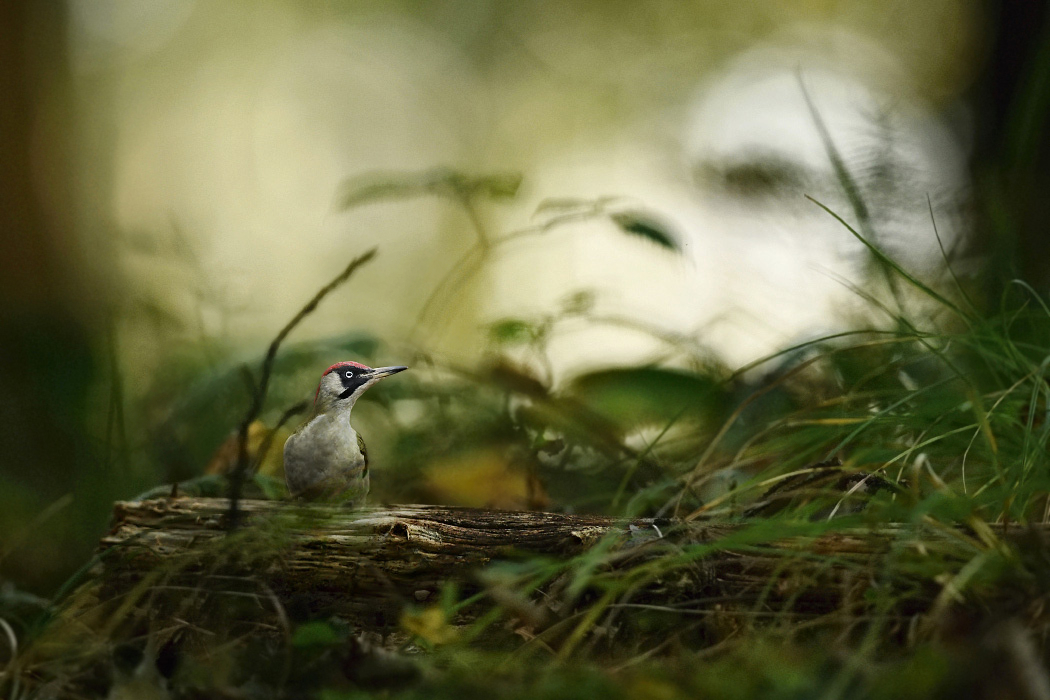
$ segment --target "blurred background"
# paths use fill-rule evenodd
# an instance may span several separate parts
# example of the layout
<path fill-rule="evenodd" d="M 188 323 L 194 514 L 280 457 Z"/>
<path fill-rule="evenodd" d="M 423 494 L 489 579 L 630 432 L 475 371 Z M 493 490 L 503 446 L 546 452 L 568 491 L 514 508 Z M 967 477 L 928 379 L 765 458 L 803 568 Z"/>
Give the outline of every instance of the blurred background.
<path fill-rule="evenodd" d="M 683 411 L 695 412 L 687 455 L 734 405 L 749 363 L 798 343 L 867 324 L 894 291 L 885 287 L 863 244 L 804 194 L 842 215 L 908 268 L 935 282 L 945 277 L 945 256 L 979 299 L 996 300 L 1001 280 L 1020 275 L 1044 295 L 1047 290 L 1047 147 L 1042 135 L 1050 91 L 1046 4 L 941 0 L 883 3 L 850 0 L 727 2 L 281 2 L 158 0 L 13 1 L 0 8 L 0 419 L 0 587 L 48 594 L 86 560 L 105 528 L 112 501 L 204 473 L 244 413 L 249 398 L 239 366 L 255 367 L 279 328 L 354 257 L 377 245 L 379 256 L 293 330 L 259 429 L 272 428 L 285 407 L 310 396 L 322 368 L 341 359 L 413 366 L 354 412 L 373 454 L 375 499 L 614 511 L 634 487 L 634 472 L 600 476 L 594 454 L 566 450 L 548 414 L 564 415 L 566 406 L 522 399 L 541 394 L 578 401 L 629 447 L 648 452 L 646 436 Z M 599 454 L 605 429 L 593 423 L 587 440 Z M 863 206 L 842 182 L 843 167 L 863 197 Z M 524 430 L 528 410 L 549 413 Z"/>

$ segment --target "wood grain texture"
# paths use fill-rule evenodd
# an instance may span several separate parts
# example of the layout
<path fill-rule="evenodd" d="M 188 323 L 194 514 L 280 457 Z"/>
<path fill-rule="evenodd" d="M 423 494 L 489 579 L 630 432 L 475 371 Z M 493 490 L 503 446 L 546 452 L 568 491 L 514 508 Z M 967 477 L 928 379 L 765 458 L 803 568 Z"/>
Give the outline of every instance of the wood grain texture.
<path fill-rule="evenodd" d="M 909 541 L 910 528 L 905 525 L 827 533 L 819 536 L 793 534 L 788 526 L 777 525 L 773 535 L 745 536 L 768 523 L 723 523 L 641 519 L 625 520 L 589 515 L 495 511 L 435 506 L 394 506 L 350 510 L 332 506 L 305 506 L 269 501 L 242 501 L 244 526 L 231 537 L 225 529 L 226 499 L 181 498 L 116 503 L 112 530 L 100 541 L 102 598 L 124 595 L 144 583 L 174 590 L 264 590 L 303 615 L 338 614 L 375 628 L 392 625 L 405 605 L 434 600 L 443 583 L 454 579 L 467 589 L 482 590 L 477 571 L 495 560 L 513 560 L 537 554 L 559 561 L 581 554 L 609 537 L 600 565 L 601 571 L 635 566 L 680 553 L 681 562 L 632 591 L 632 603 L 648 603 L 684 610 L 721 609 L 783 611 L 811 615 L 861 607 L 878 586 L 895 585 L 900 614 L 915 614 L 931 609 L 943 588 L 930 571 L 957 569 L 984 546 L 974 535 L 959 531 L 924 531 L 922 541 Z M 891 583 L 879 579 L 882 563 L 890 556 L 914 558 L 916 574 Z"/>

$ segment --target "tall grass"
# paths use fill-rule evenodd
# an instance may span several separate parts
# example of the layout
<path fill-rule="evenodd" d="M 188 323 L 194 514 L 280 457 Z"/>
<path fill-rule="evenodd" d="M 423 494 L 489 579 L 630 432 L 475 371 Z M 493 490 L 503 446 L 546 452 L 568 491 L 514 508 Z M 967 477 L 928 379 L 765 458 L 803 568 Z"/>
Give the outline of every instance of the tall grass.
<path fill-rule="evenodd" d="M 203 584 L 188 587 L 183 602 L 164 606 L 198 560 L 181 560 L 149 577 L 116 604 L 97 601 L 98 589 L 80 585 L 46 614 L 47 624 L 17 629 L 1 618 L 0 629 L 14 649 L 0 686 L 11 698 L 44 697 L 50 685 L 99 693 L 121 674 L 104 668 L 122 644 L 157 655 L 152 639 L 182 640 L 178 697 L 243 688 L 253 676 L 260 696 L 363 697 L 374 691 L 397 697 L 451 697 L 480 691 L 514 697 L 864 697 L 948 696 L 983 680 L 981 663 L 1004 663 L 1000 691 L 1032 694 L 1044 687 L 1050 577 L 1044 526 L 1050 523 L 1050 382 L 1050 312 L 1045 299 L 1020 280 L 1009 284 L 998 305 L 984 310 L 945 257 L 946 274 L 939 284 L 924 280 L 883 251 L 871 232 L 815 201 L 867 249 L 892 302 L 857 287 L 884 322 L 786 349 L 735 373 L 721 366 L 695 341 L 649 329 L 687 369 L 629 368 L 591 373 L 556 389 L 543 369 L 547 343 L 562 322 L 622 323 L 597 316 L 583 297 L 540 319 L 507 319 L 492 326 L 490 341 L 499 360 L 477 368 L 454 367 L 429 357 L 434 372 L 389 393 L 377 392 L 379 411 L 395 429 L 387 455 L 388 497 L 426 497 L 431 455 L 451 456 L 450 471 L 481 448 L 503 456 L 497 479 L 526 470 L 555 506 L 658 519 L 609 536 L 576 558 L 508 557 L 465 581 L 449 581 L 435 602 L 406 604 L 398 627 L 377 634 L 307 610 L 294 613 L 250 576 L 238 582 L 236 605 Z M 288 518 L 217 541 L 211 555 L 273 565 L 293 543 L 287 533 L 312 524 L 290 513 Z M 487 179 L 423 177 L 423 193 L 445 192 L 467 207 Z M 624 215 L 607 202 L 557 202 L 548 230 L 564 217 Z M 433 298 L 444 304 L 472 275 L 472 264 L 454 269 Z M 674 251 L 673 237 L 632 220 L 620 227 Z M 718 538 L 690 537 L 684 521 L 717 523 Z M 370 186 L 367 197 L 420 194 L 401 179 L 401 189 Z M 230 618 L 251 607 L 268 610 L 256 627 Z M 479 230 L 476 255 L 485 258 L 500 241 Z M 847 189 L 852 177 L 825 136 L 838 175 Z M 411 420 L 398 418 L 408 404 L 428 408 Z M 213 381 L 237 382 L 234 370 Z M 205 668 L 221 661 L 229 675 Z"/>

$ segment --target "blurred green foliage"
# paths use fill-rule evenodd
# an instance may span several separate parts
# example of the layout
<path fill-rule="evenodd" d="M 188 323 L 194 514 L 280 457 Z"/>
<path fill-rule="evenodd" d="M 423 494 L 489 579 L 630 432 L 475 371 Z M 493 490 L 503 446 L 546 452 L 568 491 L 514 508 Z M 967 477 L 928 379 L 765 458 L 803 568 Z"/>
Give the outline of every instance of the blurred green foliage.
<path fill-rule="evenodd" d="M 1050 490 L 1050 386 L 1045 351 L 1050 339 L 1050 308 L 1023 283 L 1002 297 L 1002 311 L 981 312 L 959 276 L 937 289 L 905 269 L 857 231 L 852 231 L 909 296 L 896 310 L 887 306 L 887 324 L 809 341 L 733 374 L 692 341 L 662 336 L 682 360 L 678 368 L 648 366 L 595 370 L 555 385 L 549 371 L 548 346 L 564 319 L 600 323 L 585 292 L 541 319 L 509 318 L 490 325 L 488 360 L 476 368 L 459 367 L 421 353 L 411 362 L 414 371 L 369 393 L 355 413 L 355 424 L 376 447 L 375 501 L 441 501 L 464 505 L 740 520 L 746 527 L 712 542 L 669 547 L 658 556 L 624 562 L 610 539 L 565 562 L 535 557 L 495 564 L 484 573 L 487 596 L 450 585 L 437 605 L 406 605 L 397 630 L 403 637 L 400 655 L 342 622 L 294 611 L 295 629 L 280 637 L 215 641 L 224 661 L 216 667 L 185 645 L 170 681 L 187 693 L 255 683 L 343 698 L 379 691 L 398 697 L 440 697 L 501 687 L 509 697 L 696 697 L 947 697 L 971 680 L 985 682 L 970 657 L 1037 653 L 1030 634 L 1048 628 L 1043 605 L 1050 582 L 1043 541 L 1007 545 L 986 523 L 1044 521 Z M 676 576 L 696 575 L 707 556 L 763 547 L 784 538 L 889 526 L 900 528 L 885 565 L 876 572 L 865 559 L 844 560 L 859 580 L 875 580 L 856 605 L 799 621 L 764 593 L 750 611 L 712 608 L 704 601 L 677 601 L 674 606 L 631 603 L 639 593 Z M 167 377 L 182 387 L 142 452 L 132 457 L 166 465 L 168 473 L 187 477 L 232 430 L 248 403 L 248 376 L 260 359 L 217 366 L 187 382 Z M 347 355 L 377 363 L 399 353 L 376 338 L 359 333 L 286 348 L 275 364 L 262 420 L 273 425 L 316 379 L 317 368 Z M 234 543 L 238 557 L 277 556 L 293 523 L 281 523 L 278 532 L 250 531 Z M 32 641 L 53 613 L 49 603 L 32 600 L 29 616 L 8 612 L 13 638 Z M 956 630 L 954 615 L 995 591 L 1006 597 L 1006 609 L 983 612 L 985 622 Z M 75 671 L 62 656 L 50 673 L 84 684 L 105 683 L 82 656 Z M 931 608 L 904 615 L 929 585 L 941 589 Z M 887 487 L 854 494 L 838 484 L 861 484 L 872 477 Z M 223 488 L 224 478 L 212 476 L 182 486 L 187 489 Z M 784 556 L 783 570 L 790 573 L 794 556 L 830 557 L 801 550 Z M 841 654 L 821 649 L 836 634 Z M 1025 683 L 1022 673 L 1004 679 L 1004 687 Z M 1031 612 L 1022 626 L 1012 615 L 1021 608 Z M 229 607 L 211 621 L 217 625 L 237 610 Z M 803 594 L 810 582 L 788 579 Z M 27 602 L 8 597 L 11 612 Z"/>
<path fill-rule="evenodd" d="M 407 608 L 396 653 L 367 642 L 340 620 L 298 618 L 286 637 L 257 635 L 194 648 L 168 676 L 180 683 L 178 697 L 198 697 L 250 683 L 281 682 L 292 697 L 441 697 L 617 698 L 1020 697 L 1046 680 L 1047 545 L 1036 536 L 1013 548 L 981 528 L 982 523 L 1046 523 L 1050 506 L 1049 313 L 1045 291 L 1013 278 L 1013 272 L 1042 261 L 994 258 L 983 281 L 969 275 L 927 282 L 893 261 L 864 227 L 867 206 L 831 144 L 840 186 L 854 194 L 855 235 L 868 243 L 873 270 L 916 298 L 886 310 L 886 324 L 802 344 L 734 374 L 693 342 L 660 336 L 680 360 L 675 366 L 618 367 L 553 382 L 546 353 L 563 319 L 602 324 L 585 292 L 543 318 L 507 318 L 491 325 L 485 363 L 463 368 L 352 329 L 328 340 L 288 346 L 278 357 L 262 421 L 271 427 L 285 410 L 309 396 L 321 367 L 349 356 L 372 364 L 397 356 L 415 371 L 370 391 L 355 414 L 376 461 L 375 501 L 423 501 L 459 495 L 473 505 L 503 505 L 638 515 L 743 518 L 747 508 L 814 463 L 840 459 L 846 474 L 877 474 L 894 485 L 839 522 L 825 516 L 845 498 L 835 489 L 787 493 L 788 507 L 725 543 L 677 550 L 638 567 L 614 568 L 606 542 L 572 561 L 496 562 L 486 575 L 521 599 L 550 604 L 565 632 L 549 646 L 506 633 L 499 648 L 451 623 L 470 604 L 453 585 L 436 607 Z M 243 368 L 258 368 L 260 356 L 238 357 L 225 348 L 209 348 L 209 360 L 175 361 L 133 405 L 110 358 L 115 352 L 54 318 L 4 325 L 2 383 L 27 400 L 0 420 L 7 449 L 0 477 L 0 565 L 7 579 L 0 587 L 1 690 L 15 697 L 46 696 L 40 678 L 61 679 L 67 665 L 95 663 L 82 686 L 98 697 L 108 692 L 113 646 L 149 647 L 141 638 L 109 640 L 66 657 L 48 658 L 49 633 L 76 635 L 51 623 L 64 598 L 38 598 L 87 561 L 113 496 L 196 477 L 237 424 L 250 399 Z M 902 526 L 890 567 L 876 572 L 857 562 L 856 576 L 874 581 L 863 613 L 841 610 L 799 623 L 784 611 L 757 606 L 748 625 L 717 615 L 721 602 L 676 609 L 626 611 L 638 586 L 681 573 L 718 549 L 762 546 L 789 533 L 810 534 L 891 523 Z M 1042 234 L 1042 219 L 1032 226 L 1045 178 L 1031 163 L 1046 115 L 1047 51 L 1043 47 L 1005 138 L 1008 153 L 978 177 L 979 224 L 993 230 L 998 244 Z M 476 247 L 432 297 L 439 306 L 488 259 L 485 251 L 512 236 L 545 234 L 567 221 L 606 216 L 623 232 L 676 254 L 681 244 L 661 218 L 611 199 L 548 201 L 535 228 L 498 237 L 478 226 Z M 337 197 L 341 207 L 422 195 L 446 197 L 467 208 L 516 195 L 520 177 L 433 171 L 362 176 L 347 181 Z M 943 592 L 937 601 L 976 600 L 992 588 L 1016 593 L 1005 609 L 967 609 L 958 617 L 918 612 L 901 619 L 886 612 L 909 596 L 891 584 L 921 580 Z M 747 196 L 803 182 L 806 175 L 774 162 L 702 173 Z M 513 607 L 493 595 L 472 622 L 481 631 L 514 620 Z M 15 680 L 16 644 L 38 664 Z M 936 550 L 933 533 L 962 532 L 955 543 Z M 213 475 L 194 482 L 201 489 L 224 487 L 224 477 Z M 492 488 L 464 489 L 479 473 L 491 479 Z M 35 461 L 64 467 L 62 472 L 42 471 Z M 534 595 L 554 582 L 558 594 Z M 248 542 L 263 551 L 275 542 Z"/>

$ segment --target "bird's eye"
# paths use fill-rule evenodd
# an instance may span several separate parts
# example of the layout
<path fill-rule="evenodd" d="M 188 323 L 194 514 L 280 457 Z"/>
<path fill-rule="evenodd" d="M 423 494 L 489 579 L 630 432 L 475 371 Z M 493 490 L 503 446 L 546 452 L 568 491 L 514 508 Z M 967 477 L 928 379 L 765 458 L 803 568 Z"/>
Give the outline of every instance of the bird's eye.
<path fill-rule="evenodd" d="M 348 379 L 353 377 L 354 375 L 352 371 L 346 371 L 345 373 L 345 377 L 348 378 Z"/>

